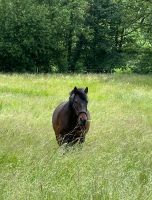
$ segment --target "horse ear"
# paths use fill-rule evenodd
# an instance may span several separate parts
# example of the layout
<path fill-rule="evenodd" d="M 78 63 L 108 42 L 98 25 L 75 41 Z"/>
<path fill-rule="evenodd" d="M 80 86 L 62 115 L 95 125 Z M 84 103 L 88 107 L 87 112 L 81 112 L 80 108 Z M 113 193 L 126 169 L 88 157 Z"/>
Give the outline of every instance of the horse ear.
<path fill-rule="evenodd" d="M 78 89 L 77 88 L 75 85 L 73 92 L 74 90 L 74 93 L 76 93 Z"/>
<path fill-rule="evenodd" d="M 76 94 L 78 90 L 76 86 L 75 86 L 73 90 L 69 93 L 71 97 L 72 94 Z"/>
<path fill-rule="evenodd" d="M 86 87 L 84 91 L 87 95 L 88 92 L 88 87 Z"/>

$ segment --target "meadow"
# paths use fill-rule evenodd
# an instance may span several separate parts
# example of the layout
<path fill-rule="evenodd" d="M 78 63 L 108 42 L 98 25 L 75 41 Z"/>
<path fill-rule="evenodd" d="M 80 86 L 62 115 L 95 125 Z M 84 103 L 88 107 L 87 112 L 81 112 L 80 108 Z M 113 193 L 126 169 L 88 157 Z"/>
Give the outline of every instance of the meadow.
<path fill-rule="evenodd" d="M 152 76 L 136 75 L 97 75 L 93 74 L 79 75 L 30 75 L 26 74 L 22 75 L 9 75 L 1 74 L 0 77 L 0 200 L 59 200 L 152 200 Z M 68 99 L 69 93 L 74 86 L 81 87 L 89 87 L 89 108 L 91 115 L 91 127 L 82 148 L 76 147 L 71 149 L 65 153 L 63 147 L 58 147 L 52 127 L 51 118 L 54 108 L 61 102 Z"/>

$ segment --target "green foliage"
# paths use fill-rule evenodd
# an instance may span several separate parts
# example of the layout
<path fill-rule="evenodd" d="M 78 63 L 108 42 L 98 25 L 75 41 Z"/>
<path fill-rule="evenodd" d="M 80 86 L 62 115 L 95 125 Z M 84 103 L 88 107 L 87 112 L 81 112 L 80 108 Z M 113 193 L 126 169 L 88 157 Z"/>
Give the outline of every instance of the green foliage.
<path fill-rule="evenodd" d="M 66 0 L 62 1 L 58 0 L 27 0 L 23 1 L 19 0 L 0 0 L 0 71 L 7 72 L 54 72 L 54 70 L 60 72 L 110 72 L 118 66 L 125 66 L 131 62 L 135 63 L 135 72 L 142 73 L 151 73 L 152 69 L 152 64 L 151 59 L 147 59 L 147 54 L 151 55 L 152 40 L 151 38 L 152 32 L 150 24 L 152 19 L 152 8 L 151 3 L 147 1 L 115 0 L 88 0 Z M 133 58 L 129 59 L 128 52 L 136 52 L 139 56 Z"/>
<path fill-rule="evenodd" d="M 132 68 L 134 67 L 126 66 L 124 67 L 120 67 L 122 68 L 117 67 L 119 68 L 114 68 L 114 73 L 117 74 L 130 74 L 134 71 L 133 70 Z"/>
<path fill-rule="evenodd" d="M 1 66 L 5 67 L 5 71 L 17 71 L 22 72 L 26 71 L 33 72 L 35 71 L 35 67 L 38 67 L 40 71 L 43 66 L 42 71 L 47 71 L 50 69 L 45 69 L 45 66 L 47 66 L 49 61 L 49 57 L 51 54 L 53 48 L 52 47 L 50 35 L 50 31 L 49 12 L 47 7 L 43 6 L 35 5 L 29 0 L 23 1 L 19 1 L 15 0 L 7 1 L 3 0 L 0 5 L 1 5 L 0 9 L 1 17 L 1 22 L 0 37 L 1 35 L 0 50 Z"/>

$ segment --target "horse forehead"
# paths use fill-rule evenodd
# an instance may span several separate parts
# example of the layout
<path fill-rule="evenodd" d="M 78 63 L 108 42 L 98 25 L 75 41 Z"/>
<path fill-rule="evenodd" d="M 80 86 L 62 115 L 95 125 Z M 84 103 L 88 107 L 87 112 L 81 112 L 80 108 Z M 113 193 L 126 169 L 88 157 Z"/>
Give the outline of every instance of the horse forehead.
<path fill-rule="evenodd" d="M 87 101 L 87 96 L 85 94 L 81 94 L 79 93 L 75 95 L 75 98 L 80 100 L 81 101 Z"/>

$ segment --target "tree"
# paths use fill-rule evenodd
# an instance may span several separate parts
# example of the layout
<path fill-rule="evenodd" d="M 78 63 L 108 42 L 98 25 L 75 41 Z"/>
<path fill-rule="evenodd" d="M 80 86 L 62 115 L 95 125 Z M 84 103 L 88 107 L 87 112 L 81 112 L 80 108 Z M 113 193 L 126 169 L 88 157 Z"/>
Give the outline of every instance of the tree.
<path fill-rule="evenodd" d="M 49 14 L 47 7 L 34 4 L 29 0 L 24 1 L 16 0 L 2 0 L 0 5 L 1 21 L 0 28 L 1 26 L 0 33 L 1 38 L 0 47 L 0 54 L 1 66 L 5 66 L 5 71 L 18 71 L 22 72 L 27 71 L 31 72 L 40 71 L 47 71 L 50 70 L 44 66 L 48 66 L 51 55 L 53 51 L 53 45 L 51 44 L 50 31 L 50 21 L 46 19 L 48 18 Z"/>
<path fill-rule="evenodd" d="M 135 72 L 145 73 L 151 72 L 151 64 L 152 30 L 151 26 L 152 14 L 152 6 L 150 1 L 114 0 L 41 0 L 0 0 L 0 71 L 35 72 L 50 72 L 54 71 L 63 72 L 75 72 L 79 71 L 96 72 L 112 72 L 115 67 L 124 67 L 131 63 Z"/>

